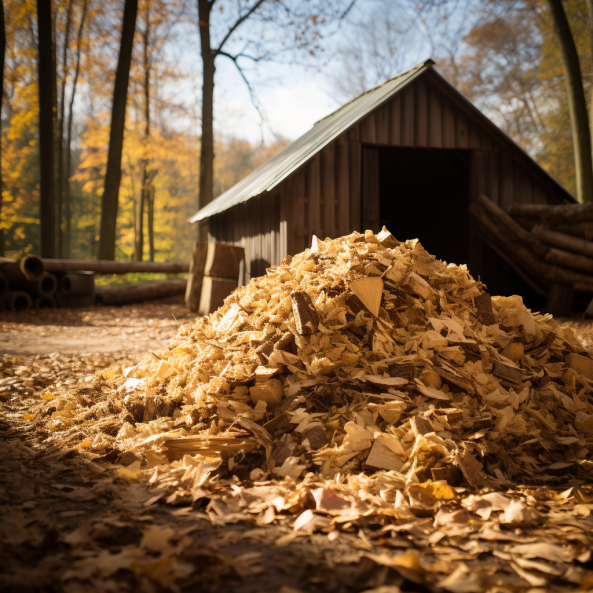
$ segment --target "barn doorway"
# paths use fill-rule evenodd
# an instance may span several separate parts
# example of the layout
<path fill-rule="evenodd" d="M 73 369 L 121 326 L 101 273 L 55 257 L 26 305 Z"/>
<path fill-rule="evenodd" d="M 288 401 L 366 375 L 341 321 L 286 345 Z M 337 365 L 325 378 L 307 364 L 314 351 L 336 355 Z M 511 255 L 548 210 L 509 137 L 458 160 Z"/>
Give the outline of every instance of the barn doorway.
<path fill-rule="evenodd" d="M 468 218 L 470 171 L 470 151 L 466 150 L 395 147 L 365 149 L 363 168 L 363 189 L 378 192 L 378 218 L 370 228 L 385 225 L 398 240 L 418 238 L 427 251 L 445 261 L 460 264 L 469 262 L 469 222 Z M 377 201 L 363 199 L 363 206 Z M 379 180 L 375 188 L 371 176 Z"/>
<path fill-rule="evenodd" d="M 545 299 L 539 294 L 505 261 L 473 231 L 469 215 L 471 150 L 400 147 L 373 147 L 364 147 L 362 155 L 362 206 L 363 228 L 379 231 L 384 224 L 398 240 L 418 238 L 428 252 L 449 263 L 467 264 L 471 274 L 485 282 L 490 293 L 504 295 L 521 294 L 527 307 L 538 310 L 545 306 Z"/>

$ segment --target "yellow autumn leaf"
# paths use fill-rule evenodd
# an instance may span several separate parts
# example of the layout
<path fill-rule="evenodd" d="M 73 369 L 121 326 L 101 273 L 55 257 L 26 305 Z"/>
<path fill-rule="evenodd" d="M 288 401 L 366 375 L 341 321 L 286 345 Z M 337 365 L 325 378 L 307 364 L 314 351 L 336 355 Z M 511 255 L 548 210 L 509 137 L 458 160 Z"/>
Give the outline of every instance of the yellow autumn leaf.
<path fill-rule="evenodd" d="M 35 414 L 25 413 L 23 417 L 25 418 L 23 419 L 27 421 L 29 420 L 33 420 L 35 418 Z"/>
<path fill-rule="evenodd" d="M 438 483 L 433 483 L 429 481 L 417 485 L 417 487 L 420 487 L 433 497 L 438 500 L 450 500 L 456 497 L 455 493 L 451 487 L 447 484 L 436 482 Z"/>
<path fill-rule="evenodd" d="M 90 448 L 92 444 L 92 443 L 91 439 L 86 438 L 85 440 L 75 447 L 73 448 L 77 449 Z"/>
<path fill-rule="evenodd" d="M 43 398 L 45 400 L 50 400 L 54 398 L 55 396 L 51 393 L 49 392 L 45 394 L 44 393 Z"/>

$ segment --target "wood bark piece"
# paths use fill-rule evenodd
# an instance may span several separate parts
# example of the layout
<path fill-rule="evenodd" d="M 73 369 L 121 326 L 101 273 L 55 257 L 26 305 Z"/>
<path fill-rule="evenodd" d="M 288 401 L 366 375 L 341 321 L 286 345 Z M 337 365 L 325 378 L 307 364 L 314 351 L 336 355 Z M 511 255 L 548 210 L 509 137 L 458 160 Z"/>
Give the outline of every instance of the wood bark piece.
<path fill-rule="evenodd" d="M 583 255 L 593 259 L 593 242 L 589 241 L 549 229 L 537 224 L 530 232 L 543 243 L 567 251 Z"/>
<path fill-rule="evenodd" d="M 511 383 L 516 385 L 520 385 L 524 377 L 525 373 L 521 368 L 513 367 L 510 366 L 498 361 L 494 361 L 492 373 L 503 380 Z"/>
<path fill-rule="evenodd" d="M 460 471 L 457 467 L 450 465 L 446 465 L 442 466 L 436 466 L 431 469 L 431 473 L 433 481 L 446 481 L 448 485 L 453 486 L 459 486 L 462 481 L 462 475 Z"/>
<path fill-rule="evenodd" d="M 186 288 L 186 281 L 182 279 L 173 279 L 160 281 L 129 285 L 118 285 L 97 287 L 96 296 L 97 303 L 106 306 L 116 306 L 178 295 L 184 293 Z"/>
<path fill-rule="evenodd" d="M 482 293 L 473 299 L 476 306 L 479 321 L 485 325 L 492 325 L 497 322 L 494 316 L 492 307 L 491 296 L 487 293 Z"/>
<path fill-rule="evenodd" d="M 308 431 L 304 436 L 309 442 L 309 444 L 312 450 L 317 450 L 327 445 L 329 441 L 326 434 L 324 428 L 317 426 Z"/>
<path fill-rule="evenodd" d="M 382 297 L 383 285 L 383 280 L 379 277 L 366 277 L 349 283 L 349 287 L 362 303 L 375 317 L 379 316 Z"/>
<path fill-rule="evenodd" d="M 100 274 L 154 273 L 165 273 L 172 274 L 189 272 L 190 263 L 185 261 L 153 262 L 115 261 L 93 260 L 85 260 L 51 259 L 45 258 L 43 262 L 47 271 L 55 272 L 86 271 L 91 271 Z"/>
<path fill-rule="evenodd" d="M 198 314 L 203 315 L 207 315 L 215 311 L 224 304 L 224 300 L 238 287 L 238 281 L 213 278 L 205 275 L 202 282 L 202 288 L 200 298 L 200 302 L 198 310 Z"/>
<path fill-rule="evenodd" d="M 414 416 L 410 418 L 410 424 L 415 436 L 422 435 L 430 433 L 434 431 L 430 422 L 423 418 L 419 416 Z"/>
<path fill-rule="evenodd" d="M 319 318 L 317 312 L 308 294 L 304 291 L 292 291 L 291 296 L 292 306 L 295 323 L 297 331 L 300 335 L 308 335 L 318 332 Z"/>

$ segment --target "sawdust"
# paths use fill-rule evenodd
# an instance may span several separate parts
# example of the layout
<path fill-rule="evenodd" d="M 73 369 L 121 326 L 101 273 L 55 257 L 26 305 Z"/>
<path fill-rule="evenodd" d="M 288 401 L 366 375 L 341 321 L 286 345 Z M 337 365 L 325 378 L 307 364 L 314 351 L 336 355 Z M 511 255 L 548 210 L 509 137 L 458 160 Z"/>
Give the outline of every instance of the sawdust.
<path fill-rule="evenodd" d="M 362 557 L 388 571 L 376 586 L 413 582 L 454 591 L 479 591 L 494 587 L 590 587 L 591 479 L 591 357 L 572 332 L 549 316 L 529 312 L 518 297 L 489 297 L 463 266 L 446 265 L 427 254 L 416 240 L 400 244 L 387 231 L 321 241 L 232 294 L 218 312 L 181 328 L 168 351 L 151 354 L 135 366 L 116 365 L 85 378 L 84 384 L 48 390 L 21 415 L 47 446 L 78 453 L 126 483 L 149 480 L 154 494 L 149 504 L 189 505 L 204 512 L 211 524 L 286 525 L 292 529 L 276 543 L 286 546 L 297 537 L 324 532 L 330 542 L 358 531 Z M 179 533 L 144 533 L 144 546 L 164 559 L 181 558 L 169 548 Z M 102 571 L 93 559 L 93 579 Z"/>

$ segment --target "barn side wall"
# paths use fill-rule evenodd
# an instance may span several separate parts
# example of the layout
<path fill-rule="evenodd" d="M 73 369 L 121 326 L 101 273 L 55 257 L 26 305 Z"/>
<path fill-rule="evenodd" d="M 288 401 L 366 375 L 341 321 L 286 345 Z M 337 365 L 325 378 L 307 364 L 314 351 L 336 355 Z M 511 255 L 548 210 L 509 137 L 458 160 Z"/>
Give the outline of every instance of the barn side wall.
<path fill-rule="evenodd" d="M 210 219 L 209 240 L 242 246 L 245 250 L 245 265 L 240 284 L 247 284 L 251 278 L 263 275 L 268 267 L 279 264 L 287 254 L 286 241 L 286 222 L 281 222 L 281 207 L 279 191 L 275 191 L 244 203 L 214 216 Z"/>

